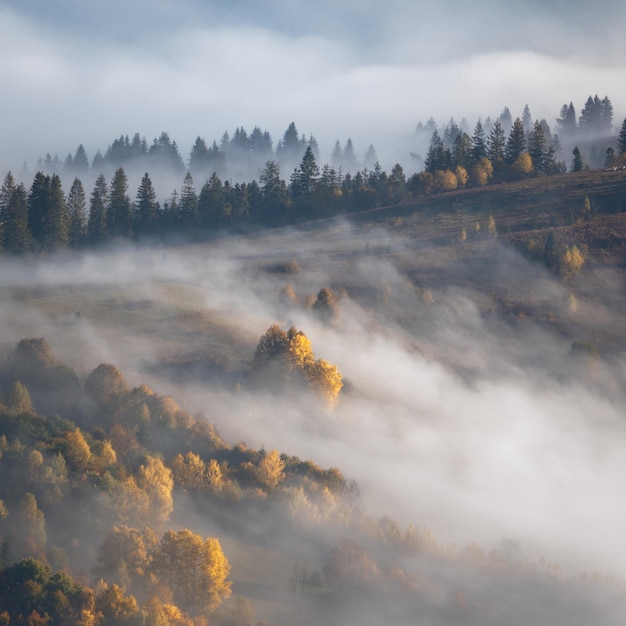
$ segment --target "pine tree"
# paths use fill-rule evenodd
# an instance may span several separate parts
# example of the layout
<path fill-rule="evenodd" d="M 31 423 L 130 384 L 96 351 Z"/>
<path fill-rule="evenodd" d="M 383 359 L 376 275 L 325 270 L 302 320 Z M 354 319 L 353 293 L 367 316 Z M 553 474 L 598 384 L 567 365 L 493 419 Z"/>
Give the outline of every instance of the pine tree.
<path fill-rule="evenodd" d="M 427 172 L 433 173 L 438 170 L 444 170 L 449 169 L 450 163 L 450 151 L 446 149 L 444 143 L 436 129 L 433 132 L 430 143 L 425 162 L 425 168 Z"/>
<path fill-rule="evenodd" d="M 487 149 L 485 135 L 482 123 L 480 119 L 478 119 L 472 138 L 472 161 L 475 163 L 487 156 Z"/>
<path fill-rule="evenodd" d="M 155 233 L 157 225 L 159 206 L 156 197 L 155 191 L 148 173 L 145 173 L 138 189 L 135 204 L 135 231 L 138 236 L 151 235 Z"/>
<path fill-rule="evenodd" d="M 181 192 L 179 211 L 180 211 L 181 222 L 184 227 L 193 227 L 197 225 L 198 221 L 198 197 L 195 190 L 192 176 L 190 172 L 188 171 L 184 178 L 183 185 Z"/>
<path fill-rule="evenodd" d="M 77 176 L 84 175 L 88 173 L 89 169 L 89 164 L 85 149 L 81 143 L 77 149 L 72 161 L 72 166 L 73 170 Z"/>
<path fill-rule="evenodd" d="M 196 174 L 206 173 L 208 168 L 209 156 L 209 151 L 205 142 L 202 138 L 198 136 L 195 141 L 190 154 L 189 163 L 189 170 Z"/>
<path fill-rule="evenodd" d="M 50 179 L 49 190 L 49 195 L 47 205 L 47 212 L 45 218 L 45 227 L 43 243 L 44 250 L 50 251 L 61 248 L 67 247 L 68 239 L 68 227 L 69 223 L 67 206 L 62 188 L 61 180 L 58 174 L 53 174 Z"/>
<path fill-rule="evenodd" d="M 301 161 L 299 168 L 295 169 L 292 175 L 290 189 L 292 197 L 296 203 L 300 204 L 300 209 L 311 209 L 310 202 L 318 180 L 321 175 L 312 150 L 310 146 L 308 146 Z"/>
<path fill-rule="evenodd" d="M 505 162 L 510 165 L 523 153 L 526 148 L 526 140 L 523 125 L 521 119 L 516 117 L 510 132 L 505 149 Z"/>
<path fill-rule="evenodd" d="M 548 164 L 548 147 L 543 128 L 537 120 L 533 126 L 528 139 L 528 151 L 531 157 L 534 168 L 537 173 L 546 173 Z"/>
<path fill-rule="evenodd" d="M 67 201 L 69 225 L 68 228 L 68 243 L 70 248 L 75 249 L 79 248 L 83 243 L 86 237 L 87 226 L 86 207 L 86 198 L 84 188 L 80 179 L 75 178 L 69 191 Z"/>
<path fill-rule="evenodd" d="M 504 162 L 506 142 L 505 134 L 500 120 L 497 118 L 492 127 L 487 144 L 487 156 L 488 156 L 495 168 Z"/>
<path fill-rule="evenodd" d="M 617 148 L 620 155 L 626 153 L 626 117 L 622 124 L 618 139 Z"/>
<path fill-rule="evenodd" d="M 92 244 L 98 244 L 104 242 L 108 237 L 107 222 L 108 187 L 104 175 L 100 174 L 96 181 L 90 200 L 90 208 L 87 226 L 87 239 Z"/>
<path fill-rule="evenodd" d="M 575 146 L 572 152 L 573 156 L 572 167 L 572 172 L 579 172 L 583 170 L 583 163 L 581 153 L 578 147 L 579 146 Z"/>
<path fill-rule="evenodd" d="M 28 227 L 34 240 L 39 247 L 43 247 L 46 226 L 45 225 L 46 215 L 48 211 L 48 205 L 50 189 L 50 176 L 46 175 L 41 171 L 38 171 L 35 176 L 32 182 L 28 198 Z"/>
<path fill-rule="evenodd" d="M 128 183 L 126 175 L 123 168 L 119 167 L 115 172 L 112 180 L 111 185 L 107 210 L 107 226 L 109 237 L 130 237 L 132 226 L 131 215 L 131 203 L 127 194 L 128 188 Z"/>
<path fill-rule="evenodd" d="M 12 188 L 8 194 L 8 198 L 4 211 L 2 229 L 2 249 L 10 253 L 17 254 L 21 254 L 29 251 L 33 248 L 34 242 L 28 224 L 28 216 L 29 218 L 27 193 L 25 187 L 20 183 Z"/>
<path fill-rule="evenodd" d="M 354 173 L 358 170 L 358 165 L 353 144 L 351 138 L 348 138 L 343 150 L 342 157 L 342 167 L 346 173 Z"/>
<path fill-rule="evenodd" d="M 522 123 L 526 137 L 528 137 L 532 129 L 532 116 L 528 104 L 526 104 L 523 110 L 522 117 Z"/>

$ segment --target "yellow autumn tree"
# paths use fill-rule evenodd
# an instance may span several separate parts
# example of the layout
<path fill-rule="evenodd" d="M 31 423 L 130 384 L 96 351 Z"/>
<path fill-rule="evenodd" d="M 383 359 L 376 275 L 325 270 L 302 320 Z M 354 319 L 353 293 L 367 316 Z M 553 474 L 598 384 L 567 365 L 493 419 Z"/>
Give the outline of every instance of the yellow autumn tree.
<path fill-rule="evenodd" d="M 338 400 L 339 394 L 343 386 L 343 380 L 341 374 L 336 366 L 322 359 L 317 359 L 306 371 L 307 377 L 314 389 L 316 389 L 328 404 L 331 406 L 335 405 Z"/>
<path fill-rule="evenodd" d="M 211 537 L 205 539 L 187 529 L 179 531 L 169 531 L 164 534 L 160 541 L 154 557 L 153 570 L 161 582 L 169 587 L 177 606 L 193 615 L 211 612 L 225 599 L 231 595 L 231 582 L 227 580 L 230 573 L 230 565 L 217 538 Z"/>
<path fill-rule="evenodd" d="M 282 330 L 279 326 L 273 325 L 261 338 L 254 355 L 253 370 L 257 380 L 262 380 L 275 385 L 279 383 L 283 386 L 287 384 L 297 384 L 307 386 L 322 396 L 329 405 L 335 405 L 343 385 L 342 377 L 337 367 L 324 360 L 316 360 L 313 352 L 311 343 L 304 333 L 293 327 L 286 331 Z"/>
<path fill-rule="evenodd" d="M 145 491 L 148 496 L 153 520 L 161 524 L 167 521 L 173 510 L 173 499 L 172 495 L 173 483 L 172 472 L 163 462 L 160 458 L 147 455 L 144 462 L 140 467 L 137 473 L 137 484 L 139 488 Z"/>
<path fill-rule="evenodd" d="M 270 490 L 274 489 L 285 477 L 284 471 L 285 463 L 281 458 L 280 454 L 275 449 L 264 454 L 258 464 L 257 471 L 257 479 L 263 488 Z"/>
<path fill-rule="evenodd" d="M 184 489 L 200 489 L 206 482 L 206 465 L 199 455 L 188 451 L 184 456 L 179 453 L 174 459 L 172 463 L 172 474 L 175 483 Z"/>
<path fill-rule="evenodd" d="M 68 464 L 75 469 L 82 471 L 87 469 L 92 457 L 91 449 L 85 438 L 79 428 L 75 429 L 64 434 L 64 439 L 65 451 L 64 455 Z"/>

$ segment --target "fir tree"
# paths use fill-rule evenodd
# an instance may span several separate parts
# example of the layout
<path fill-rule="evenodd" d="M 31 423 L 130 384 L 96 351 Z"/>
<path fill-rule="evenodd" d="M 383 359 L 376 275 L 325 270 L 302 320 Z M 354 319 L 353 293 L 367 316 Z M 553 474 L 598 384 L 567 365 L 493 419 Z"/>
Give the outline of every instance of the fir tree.
<path fill-rule="evenodd" d="M 526 148 L 526 140 L 523 125 L 520 118 L 516 118 L 511 129 L 505 148 L 505 160 L 510 166 L 522 153 Z"/>
<path fill-rule="evenodd" d="M 86 237 L 87 226 L 86 209 L 86 198 L 84 188 L 80 179 L 75 178 L 69 191 L 67 201 L 69 225 L 68 228 L 68 243 L 70 248 L 75 249 L 79 248 L 83 243 Z"/>
<path fill-rule="evenodd" d="M 135 205 L 135 231 L 138 236 L 151 235 L 155 233 L 157 225 L 159 206 L 156 197 L 156 193 L 154 189 L 148 173 L 145 173 L 138 188 Z"/>
<path fill-rule="evenodd" d="M 100 174 L 95 183 L 90 199 L 90 207 L 87 228 L 87 239 L 92 244 L 99 244 L 104 242 L 108 238 L 107 225 L 107 213 L 106 209 L 108 202 L 108 188 L 106 180 L 103 174 Z"/>
<path fill-rule="evenodd" d="M 131 203 L 127 194 L 128 188 L 128 182 L 123 167 L 118 167 L 115 172 L 111 184 L 107 209 L 107 229 L 110 237 L 117 237 L 115 236 L 128 237 L 131 235 Z"/>

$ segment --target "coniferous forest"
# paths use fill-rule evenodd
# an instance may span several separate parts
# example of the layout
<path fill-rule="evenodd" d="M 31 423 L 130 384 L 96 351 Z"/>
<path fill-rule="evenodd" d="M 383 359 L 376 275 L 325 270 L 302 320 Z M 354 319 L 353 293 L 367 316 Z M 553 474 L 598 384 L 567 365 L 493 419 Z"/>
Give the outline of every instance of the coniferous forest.
<path fill-rule="evenodd" d="M 620 571 L 621 495 L 626 387 L 623 277 L 626 264 L 626 120 L 617 128 L 610 99 L 590 96 L 579 111 L 565 103 L 553 123 L 534 119 L 528 106 L 515 118 L 507 107 L 493 119 L 419 123 L 411 136 L 415 150 L 385 172 L 372 145 L 360 156 L 349 138 L 325 159 L 314 136 L 301 134 L 293 121 L 276 144 L 267 130 L 239 128 L 210 143 L 198 136 L 187 157 L 166 131 L 150 143 L 139 134 L 121 136 L 91 157 L 82 144 L 64 160 L 46 154 L 34 169 L 6 172 L 0 192 L 0 522 L 0 626 L 205 626 L 369 624 L 619 624 L 626 613 L 625 572 Z"/>
<path fill-rule="evenodd" d="M 329 163 L 321 164 L 319 144 L 314 136 L 300 135 L 293 121 L 275 147 L 270 134 L 256 126 L 250 134 L 242 126 L 209 145 L 199 136 L 184 160 L 175 141 L 165 131 L 150 144 L 137 133 L 131 138 L 123 134 L 90 161 L 82 144 L 63 161 L 48 154 L 38 161 L 36 174 L 31 180 L 17 180 L 12 171 L 5 174 L 0 199 L 1 249 L 11 253 L 39 252 L 98 245 L 114 239 L 170 238 L 180 236 L 204 239 L 219 231 L 242 232 L 265 227 L 283 226 L 386 206 L 457 190 L 535 177 L 555 175 L 592 168 L 622 168 L 626 149 L 626 119 L 618 135 L 613 128 L 613 107 L 609 98 L 588 97 L 578 116 L 573 103 L 563 105 L 552 131 L 546 120 L 533 120 L 528 104 L 520 117 L 513 118 L 507 106 L 495 119 L 478 120 L 472 132 L 466 120 L 459 123 L 452 119 L 441 128 L 432 118 L 425 124 L 420 122 L 415 131 L 415 143 L 420 151 L 408 156 L 415 172 L 407 175 L 399 162 L 388 173 L 381 167 L 372 144 L 360 160 L 349 137 L 344 146 L 337 139 Z M 179 183 L 171 192 L 159 184 L 174 179 Z M 132 191 L 129 178 L 138 180 Z"/>

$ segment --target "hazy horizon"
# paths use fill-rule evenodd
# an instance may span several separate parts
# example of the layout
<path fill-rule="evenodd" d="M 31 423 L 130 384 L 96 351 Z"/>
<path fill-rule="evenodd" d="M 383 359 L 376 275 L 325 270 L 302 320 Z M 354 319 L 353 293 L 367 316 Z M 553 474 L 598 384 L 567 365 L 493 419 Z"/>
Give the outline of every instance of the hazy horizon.
<path fill-rule="evenodd" d="M 33 169 L 37 158 L 49 152 L 62 159 L 82 142 L 90 159 L 120 135 L 138 132 L 150 142 L 164 130 L 177 142 L 185 162 L 197 135 L 210 142 L 241 126 L 250 131 L 257 125 L 271 134 L 275 145 L 292 120 L 300 132 L 318 138 L 323 162 L 328 160 L 335 141 L 351 138 L 360 159 L 372 142 L 385 168 L 396 162 L 410 166 L 411 136 L 418 122 L 434 117 L 438 123 L 466 118 L 472 127 L 479 116 L 495 118 L 507 105 L 515 118 L 528 103 L 534 118 L 545 118 L 552 127 L 563 103 L 572 101 L 579 113 L 588 95 L 609 96 L 614 104 L 616 125 L 626 112 L 626 92 L 622 60 L 626 47 L 619 28 L 626 9 L 608 1 L 594 4 L 521 2 L 505 8 L 491 0 L 469 6 L 457 1 L 442 7 L 399 0 L 383 7 L 374 2 L 358 3 L 251 2 L 141 1 L 83 4 L 69 0 L 51 5 L 35 0 L 24 3 L 0 1 L 0 79 L 3 85 L 4 109 L 0 149 L 0 169 L 18 169 L 25 160 Z"/>

